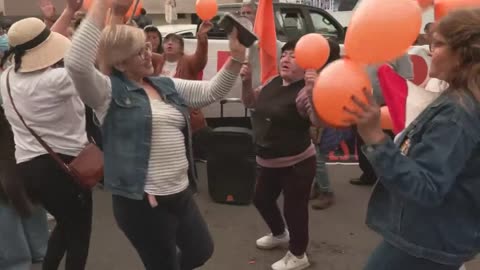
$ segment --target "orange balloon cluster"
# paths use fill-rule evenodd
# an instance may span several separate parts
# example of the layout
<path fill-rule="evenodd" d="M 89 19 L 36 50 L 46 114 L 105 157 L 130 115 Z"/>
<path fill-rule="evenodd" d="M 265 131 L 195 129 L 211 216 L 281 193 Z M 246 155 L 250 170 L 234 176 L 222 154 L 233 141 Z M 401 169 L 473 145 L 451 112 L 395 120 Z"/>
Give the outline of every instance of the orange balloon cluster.
<path fill-rule="evenodd" d="M 197 0 L 196 3 L 196 13 L 200 19 L 206 21 L 210 20 L 217 15 L 218 8 L 217 1 L 215 0 Z"/>
<path fill-rule="evenodd" d="M 350 97 L 355 96 L 361 100 L 367 102 L 363 89 L 371 90 L 371 82 L 365 70 L 366 65 L 377 64 L 393 60 L 404 54 L 417 38 L 422 24 L 422 8 L 430 6 L 432 1 L 424 0 L 362 0 L 359 4 L 351 19 L 345 41 L 345 47 L 346 58 L 332 63 L 324 68 L 319 75 L 313 91 L 313 105 L 320 119 L 331 126 L 340 127 L 348 126 L 356 121 L 353 116 L 345 111 L 344 107 L 354 110 L 360 110 L 352 101 Z M 382 126 L 389 128 L 391 121 L 388 112 L 384 107 L 382 114 Z M 300 57 L 310 57 L 312 62 L 315 57 L 311 52 L 314 48 L 302 44 L 304 52 L 310 52 Z M 295 54 L 298 62 L 297 49 Z"/>
<path fill-rule="evenodd" d="M 451 11 L 458 9 L 465 8 L 469 8 L 480 7 L 480 1 L 478 0 L 435 0 L 434 5 L 434 12 L 435 20 L 439 20 L 440 19 L 446 15 Z"/>
<path fill-rule="evenodd" d="M 313 33 L 302 36 L 295 46 L 295 55 L 296 63 L 304 69 L 313 69 L 317 70 L 324 66 L 327 61 L 329 57 L 330 52 L 330 48 L 327 40 L 320 34 L 314 33 Z"/>
<path fill-rule="evenodd" d="M 352 110 L 356 110 L 356 106 L 351 99 L 354 95 L 364 102 L 367 102 L 365 95 L 363 93 L 363 89 L 371 89 L 371 84 L 369 79 L 362 66 L 348 59 L 341 59 L 333 62 L 324 68 L 317 79 L 313 93 L 313 101 L 314 107 L 320 119 L 324 122 L 335 127 L 344 127 L 353 124 L 355 121 L 350 114 L 344 111 L 344 106 Z"/>
<path fill-rule="evenodd" d="M 417 2 L 410 0 L 363 0 L 354 12 L 349 25 L 345 40 L 345 47 L 346 55 L 353 60 L 359 63 L 368 64 L 377 64 L 396 59 L 405 53 L 414 42 L 418 36 L 422 23 L 422 12 Z"/>

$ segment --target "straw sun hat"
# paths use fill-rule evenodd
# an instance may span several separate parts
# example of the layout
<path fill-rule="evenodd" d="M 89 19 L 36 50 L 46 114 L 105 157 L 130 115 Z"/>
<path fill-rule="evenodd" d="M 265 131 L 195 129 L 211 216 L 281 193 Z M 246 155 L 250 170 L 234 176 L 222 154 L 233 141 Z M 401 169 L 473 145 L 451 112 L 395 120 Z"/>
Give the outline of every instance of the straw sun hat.
<path fill-rule="evenodd" d="M 18 71 L 23 73 L 37 71 L 49 67 L 63 59 L 71 43 L 69 39 L 58 33 L 51 32 L 45 24 L 40 19 L 34 18 L 26 18 L 15 23 L 11 26 L 8 32 L 9 43 L 13 54 L 15 55 L 15 62 L 18 63 L 18 57 L 21 57 L 21 62 Z"/>

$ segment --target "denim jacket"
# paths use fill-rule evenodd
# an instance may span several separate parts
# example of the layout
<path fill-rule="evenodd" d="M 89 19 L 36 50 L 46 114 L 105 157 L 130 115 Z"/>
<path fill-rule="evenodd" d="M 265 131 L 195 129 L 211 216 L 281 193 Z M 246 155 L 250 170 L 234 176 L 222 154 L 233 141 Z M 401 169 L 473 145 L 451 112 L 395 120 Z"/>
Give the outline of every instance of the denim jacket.
<path fill-rule="evenodd" d="M 413 121 L 397 139 L 395 143 L 389 139 L 378 145 L 362 148 L 380 179 L 372 192 L 368 208 L 367 225 L 383 236 L 386 241 L 413 256 L 427 259 L 438 263 L 450 265 L 460 265 L 473 258 L 480 248 L 480 107 L 471 94 L 458 94 L 448 89 Z"/>
<path fill-rule="evenodd" d="M 102 126 L 103 137 L 104 167 L 105 187 L 114 194 L 137 200 L 143 199 L 145 186 L 149 163 L 152 132 L 152 115 L 149 98 L 143 89 L 138 87 L 118 72 L 111 76 L 112 90 L 112 100 Z M 190 186 L 195 189 L 196 183 L 192 151 L 192 146 L 189 113 L 185 102 L 176 90 L 173 82 L 170 78 L 160 77 L 152 77 L 147 79 L 165 101 L 171 104 L 181 112 L 185 118 L 187 124 L 183 131 L 187 156 L 189 163 L 189 174 Z"/>

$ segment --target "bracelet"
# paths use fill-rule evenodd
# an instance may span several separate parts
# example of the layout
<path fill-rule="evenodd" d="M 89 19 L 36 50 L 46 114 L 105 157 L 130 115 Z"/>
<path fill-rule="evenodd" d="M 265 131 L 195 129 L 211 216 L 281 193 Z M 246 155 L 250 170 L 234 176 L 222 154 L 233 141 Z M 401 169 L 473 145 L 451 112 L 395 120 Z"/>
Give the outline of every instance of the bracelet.
<path fill-rule="evenodd" d="M 243 64 L 247 64 L 248 62 L 244 60 L 245 61 L 242 61 L 232 56 L 231 55 L 231 60 L 238 63 Z"/>

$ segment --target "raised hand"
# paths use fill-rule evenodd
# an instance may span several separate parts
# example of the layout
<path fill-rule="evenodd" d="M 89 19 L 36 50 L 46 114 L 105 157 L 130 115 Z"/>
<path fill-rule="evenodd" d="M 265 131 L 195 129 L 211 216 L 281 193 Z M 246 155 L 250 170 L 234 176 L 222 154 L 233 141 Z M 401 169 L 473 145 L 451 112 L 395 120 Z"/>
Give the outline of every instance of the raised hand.
<path fill-rule="evenodd" d="M 45 19 L 52 21 L 54 21 L 56 16 L 56 11 L 55 7 L 51 1 L 52 0 L 39 0 L 39 5 L 43 15 Z"/>
<path fill-rule="evenodd" d="M 242 81 L 250 81 L 252 79 L 251 66 L 249 63 L 243 65 L 240 71 L 240 74 Z"/>
<path fill-rule="evenodd" d="M 239 42 L 238 37 L 238 31 L 235 27 L 232 32 L 229 35 L 229 44 L 231 56 L 235 59 L 241 61 L 245 61 L 246 57 L 246 48 Z"/>
<path fill-rule="evenodd" d="M 213 25 L 214 24 L 209 21 L 203 21 L 200 26 L 197 34 L 206 34 L 212 29 Z"/>
<path fill-rule="evenodd" d="M 68 9 L 74 13 L 82 8 L 83 2 L 83 0 L 67 0 L 67 9 Z"/>
<path fill-rule="evenodd" d="M 128 12 L 129 8 L 133 5 L 136 0 L 112 0 L 112 13 L 117 16 L 123 16 Z"/>
<path fill-rule="evenodd" d="M 314 69 L 310 69 L 306 70 L 304 78 L 305 82 L 305 88 L 306 86 L 308 96 L 312 97 L 312 94 L 315 82 L 318 76 L 318 74 L 316 70 Z"/>

